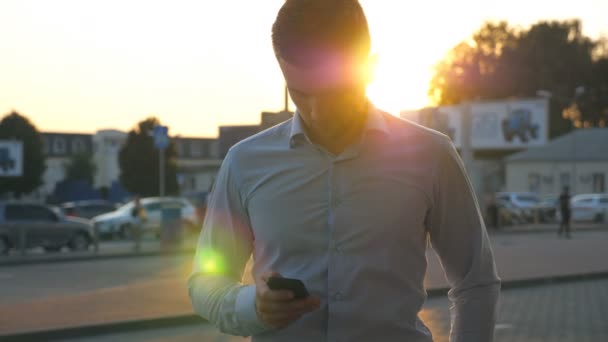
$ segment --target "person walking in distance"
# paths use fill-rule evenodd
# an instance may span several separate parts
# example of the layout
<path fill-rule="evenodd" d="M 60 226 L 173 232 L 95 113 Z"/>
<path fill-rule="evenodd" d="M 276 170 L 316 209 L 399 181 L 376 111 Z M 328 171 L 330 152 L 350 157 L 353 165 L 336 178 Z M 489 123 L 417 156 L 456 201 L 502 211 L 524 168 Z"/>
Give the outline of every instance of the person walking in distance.
<path fill-rule="evenodd" d="M 451 342 L 491 342 L 493 336 L 500 285 L 489 240 L 476 198 L 458 153 L 448 136 L 381 111 L 366 98 L 366 90 L 374 58 L 370 53 L 371 39 L 365 14 L 357 0 L 285 0 L 272 29 L 272 41 L 277 61 L 297 110 L 291 119 L 242 141 L 231 148 L 222 163 L 213 188 L 188 283 L 190 299 L 195 312 L 230 335 L 251 336 L 252 342 L 285 341 L 390 341 L 432 342 L 432 334 L 418 315 L 425 300 L 426 249 L 429 238 L 440 259 L 451 288 L 449 295 L 452 305 Z M 246 264 L 253 255 L 253 285 L 241 281 Z"/>
<path fill-rule="evenodd" d="M 139 252 L 141 247 L 141 243 L 142 233 L 143 227 L 142 227 L 146 217 L 145 210 L 142 206 L 140 196 L 136 195 L 134 199 L 134 205 L 131 214 L 133 218 L 133 228 L 131 232 L 134 243 L 134 251 Z"/>
<path fill-rule="evenodd" d="M 560 206 L 561 220 L 558 232 L 558 236 L 561 236 L 563 232 L 566 238 L 571 239 L 570 227 L 571 213 L 570 201 L 571 197 L 569 193 L 569 187 L 566 186 L 560 195 L 559 200 Z"/>

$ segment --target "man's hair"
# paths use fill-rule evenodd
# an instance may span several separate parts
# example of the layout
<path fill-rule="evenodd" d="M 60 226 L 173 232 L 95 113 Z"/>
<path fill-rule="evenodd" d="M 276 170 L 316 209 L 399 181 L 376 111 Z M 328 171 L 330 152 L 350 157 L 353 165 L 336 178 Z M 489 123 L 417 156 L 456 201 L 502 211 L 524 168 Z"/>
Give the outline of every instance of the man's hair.
<path fill-rule="evenodd" d="M 337 54 L 343 57 L 361 59 L 368 57 L 371 47 L 371 40 L 367 20 L 361 6 L 357 0 L 286 0 L 279 12 L 272 28 L 272 42 L 276 55 L 289 62 L 301 66 L 309 66 L 317 64 L 325 58 L 327 53 Z"/>

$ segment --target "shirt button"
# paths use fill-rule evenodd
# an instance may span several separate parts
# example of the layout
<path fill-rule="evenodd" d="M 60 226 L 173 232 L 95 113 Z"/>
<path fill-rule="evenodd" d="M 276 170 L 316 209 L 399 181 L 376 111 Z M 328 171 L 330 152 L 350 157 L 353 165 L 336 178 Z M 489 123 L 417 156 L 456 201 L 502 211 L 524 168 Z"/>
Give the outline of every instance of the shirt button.
<path fill-rule="evenodd" d="M 340 292 L 336 292 L 333 296 L 333 298 L 335 301 L 339 301 L 343 299 L 341 298 L 343 298 L 341 293 Z"/>
<path fill-rule="evenodd" d="M 341 247 L 340 249 L 340 247 L 336 245 L 335 247 L 334 245 L 334 252 L 337 253 L 342 253 L 343 251 Z"/>

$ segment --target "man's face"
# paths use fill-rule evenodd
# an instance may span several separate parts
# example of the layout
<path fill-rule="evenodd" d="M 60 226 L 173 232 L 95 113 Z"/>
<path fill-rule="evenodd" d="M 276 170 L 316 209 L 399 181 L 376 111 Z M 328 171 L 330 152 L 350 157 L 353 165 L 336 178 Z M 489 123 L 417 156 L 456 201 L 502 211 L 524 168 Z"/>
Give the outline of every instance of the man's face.
<path fill-rule="evenodd" d="M 367 61 L 363 62 L 354 59 L 350 60 L 329 55 L 322 63 L 307 67 L 303 67 L 290 63 L 278 56 L 278 60 L 288 87 L 291 97 L 301 114 L 310 120 L 320 123 L 333 118 L 349 114 L 358 109 L 365 101 L 365 91 L 367 83 Z"/>

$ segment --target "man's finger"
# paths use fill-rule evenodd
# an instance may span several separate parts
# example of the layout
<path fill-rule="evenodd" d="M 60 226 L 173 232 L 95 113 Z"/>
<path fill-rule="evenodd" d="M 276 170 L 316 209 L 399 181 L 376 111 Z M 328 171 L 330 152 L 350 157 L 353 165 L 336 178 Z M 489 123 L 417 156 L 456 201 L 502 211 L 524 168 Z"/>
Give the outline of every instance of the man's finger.
<path fill-rule="evenodd" d="M 316 301 L 317 300 L 311 299 L 313 300 L 308 299 L 291 301 L 273 301 L 261 299 L 258 304 L 258 311 L 266 313 L 281 313 L 304 312 L 308 312 L 316 310 L 319 306 Z"/>
<path fill-rule="evenodd" d="M 283 276 L 279 273 L 274 271 L 268 271 L 270 272 L 265 272 L 265 273 L 261 275 L 261 280 L 265 283 L 267 282 L 269 278 L 274 277 L 281 277 Z"/>
<path fill-rule="evenodd" d="M 292 292 L 288 290 L 268 290 L 262 292 L 260 297 L 264 300 L 268 301 L 279 302 L 292 301 L 294 296 Z"/>

